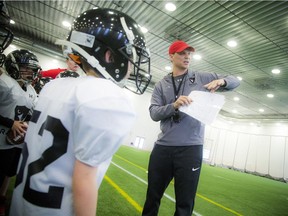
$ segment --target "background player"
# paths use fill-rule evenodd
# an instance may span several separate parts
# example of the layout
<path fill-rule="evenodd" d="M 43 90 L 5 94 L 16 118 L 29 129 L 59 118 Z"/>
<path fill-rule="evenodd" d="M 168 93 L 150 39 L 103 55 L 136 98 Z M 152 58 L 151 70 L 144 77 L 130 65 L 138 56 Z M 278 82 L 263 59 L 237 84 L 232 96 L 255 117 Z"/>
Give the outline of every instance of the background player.
<path fill-rule="evenodd" d="M 43 71 L 41 71 L 41 77 L 52 77 L 50 78 L 55 79 L 59 74 L 59 73 L 69 70 L 67 71 L 72 71 L 82 76 L 83 76 L 83 72 L 80 70 L 79 69 L 79 65 L 73 61 L 70 57 L 67 56 L 66 59 L 67 68 L 63 68 L 51 69 Z"/>
<path fill-rule="evenodd" d="M 40 70 L 37 57 L 31 51 L 20 49 L 22 50 L 16 50 L 8 54 L 4 64 L 5 68 L 0 68 L 1 73 L 0 78 L 0 113 L 2 117 L 0 128 L 0 162 L 1 190 L 2 200 L 6 200 L 3 198 L 6 194 L 9 178 L 16 174 L 17 167 L 23 145 L 24 137 L 26 132 L 27 126 L 25 122 L 29 121 L 37 101 L 37 94 L 31 84 L 30 84 Z"/>

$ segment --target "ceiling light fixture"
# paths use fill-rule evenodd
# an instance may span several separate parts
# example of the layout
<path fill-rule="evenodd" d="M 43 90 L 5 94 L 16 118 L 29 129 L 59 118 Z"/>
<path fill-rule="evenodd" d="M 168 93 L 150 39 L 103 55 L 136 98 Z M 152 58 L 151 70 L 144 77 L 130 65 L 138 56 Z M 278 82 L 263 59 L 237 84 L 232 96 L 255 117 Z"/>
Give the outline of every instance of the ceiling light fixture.
<path fill-rule="evenodd" d="M 15 24 L 15 21 L 11 19 L 10 22 L 10 24 Z"/>
<path fill-rule="evenodd" d="M 259 111 L 260 112 L 264 112 L 264 109 L 260 108 Z"/>
<path fill-rule="evenodd" d="M 241 99 L 238 97 L 234 97 L 233 100 L 235 101 L 239 101 Z"/>
<path fill-rule="evenodd" d="M 168 2 L 170 3 L 166 3 L 165 5 L 165 9 L 168 11 L 172 11 L 171 12 L 176 10 L 176 8 L 175 4 Z"/>
<path fill-rule="evenodd" d="M 274 96 L 274 95 L 270 93 L 266 95 L 268 96 L 266 97 L 273 98 Z"/>
<path fill-rule="evenodd" d="M 148 29 L 144 27 L 140 26 L 141 31 L 145 34 L 146 33 L 148 32 Z"/>
<path fill-rule="evenodd" d="M 13 48 L 11 49 L 16 49 L 16 46 L 12 44 L 9 45 L 9 47 Z"/>
<path fill-rule="evenodd" d="M 62 24 L 64 27 L 70 28 L 71 26 L 71 24 L 67 21 L 63 21 Z"/>
<path fill-rule="evenodd" d="M 165 70 L 170 71 L 172 70 L 171 66 L 165 66 Z"/>
<path fill-rule="evenodd" d="M 194 54 L 193 57 L 193 59 L 197 60 L 201 60 L 202 58 L 202 56 L 198 54 Z"/>
<path fill-rule="evenodd" d="M 236 41 L 232 40 L 231 40 L 227 42 L 227 45 L 232 48 L 236 47 L 238 45 Z"/>
<path fill-rule="evenodd" d="M 278 69 L 273 69 L 272 72 L 274 74 L 279 74 L 280 72 L 280 70 Z"/>

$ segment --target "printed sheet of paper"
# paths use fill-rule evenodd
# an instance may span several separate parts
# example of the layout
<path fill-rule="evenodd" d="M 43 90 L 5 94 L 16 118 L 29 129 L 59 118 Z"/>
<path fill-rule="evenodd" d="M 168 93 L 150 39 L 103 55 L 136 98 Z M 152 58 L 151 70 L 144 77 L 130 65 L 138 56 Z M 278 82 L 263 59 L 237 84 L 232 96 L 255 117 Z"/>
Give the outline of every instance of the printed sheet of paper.
<path fill-rule="evenodd" d="M 222 95 L 214 93 L 199 91 L 192 91 L 189 95 L 189 97 L 194 101 L 188 106 L 181 106 L 179 109 L 180 111 L 185 113 L 200 121 L 205 124 L 211 124 L 215 119 L 217 115 L 223 106 L 225 102 L 225 97 Z"/>

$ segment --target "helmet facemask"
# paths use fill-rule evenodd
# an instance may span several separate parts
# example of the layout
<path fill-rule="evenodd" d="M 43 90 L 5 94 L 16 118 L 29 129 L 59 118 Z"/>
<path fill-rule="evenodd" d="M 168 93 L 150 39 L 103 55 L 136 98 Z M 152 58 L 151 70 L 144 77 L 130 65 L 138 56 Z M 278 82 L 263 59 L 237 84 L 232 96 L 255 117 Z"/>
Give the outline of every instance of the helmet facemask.
<path fill-rule="evenodd" d="M 132 45 L 132 46 L 134 50 L 132 56 L 130 57 L 126 55 L 127 51 L 123 51 L 123 50 L 127 50 L 127 46 L 126 48 L 124 47 L 119 50 L 122 54 L 124 56 L 125 56 L 132 65 L 130 69 L 131 71 L 127 81 L 125 84 L 125 88 L 126 88 L 132 91 L 137 94 L 143 94 L 148 86 L 152 77 L 150 74 L 150 53 L 142 48 Z M 132 85 L 134 81 L 135 85 Z"/>
<path fill-rule="evenodd" d="M 2 52 L 10 45 L 12 41 L 14 36 L 13 34 L 7 27 L 3 26 L 0 23 L 0 53 L 4 53 Z"/>
<path fill-rule="evenodd" d="M 0 1 L 0 67 L 2 66 L 5 60 L 5 56 L 3 53 L 6 48 L 10 45 L 12 41 L 14 36 L 12 32 L 9 28 L 10 22 L 10 18 L 7 14 L 7 10 L 3 1 Z"/>
<path fill-rule="evenodd" d="M 15 80 L 25 83 L 27 85 L 32 83 L 32 81 L 38 77 L 40 72 L 40 68 L 34 65 L 25 64 L 23 65 L 19 65 L 19 78 Z"/>

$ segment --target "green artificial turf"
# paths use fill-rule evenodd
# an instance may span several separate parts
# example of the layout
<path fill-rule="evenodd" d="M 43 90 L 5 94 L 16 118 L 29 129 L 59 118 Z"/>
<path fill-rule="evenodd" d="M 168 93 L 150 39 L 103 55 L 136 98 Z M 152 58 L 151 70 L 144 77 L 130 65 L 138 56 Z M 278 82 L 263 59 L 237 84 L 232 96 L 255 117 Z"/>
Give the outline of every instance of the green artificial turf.
<path fill-rule="evenodd" d="M 208 216 L 242 215 L 261 216 L 283 216 L 288 215 L 288 184 L 262 177 L 233 170 L 203 164 L 199 185 L 196 198 L 196 202 L 194 211 L 199 215 Z M 147 182 L 147 174 L 146 172 L 150 153 L 145 151 L 126 146 L 122 146 L 113 158 L 113 162 L 134 175 Z M 112 164 L 106 174 L 125 191 L 142 207 L 144 203 L 145 199 L 147 185 L 121 169 Z M 159 216 L 169 216 L 174 214 L 174 202 L 163 196 L 159 212 Z M 101 200 L 109 199 L 103 189 L 99 194 L 98 215 L 106 215 L 101 213 L 102 209 Z M 165 193 L 174 198 L 174 191 L 172 182 Z M 126 212 L 127 215 L 141 215 L 141 212 Z M 102 184 L 104 185 L 109 184 L 104 180 Z M 123 212 L 120 207 L 119 205 L 118 211 Z M 127 200 L 126 204 L 132 206 Z"/>
<path fill-rule="evenodd" d="M 234 215 L 257 216 L 288 216 L 288 184 L 278 181 L 233 170 L 203 164 L 197 193 L 194 211 L 199 216 L 225 216 Z M 147 186 L 147 169 L 150 152 L 144 151 L 128 146 L 122 146 L 115 155 L 100 188 L 99 193 L 97 212 L 97 216 L 133 216 L 140 215 L 144 204 Z M 175 203 L 166 197 L 163 197 L 161 203 L 158 216 L 174 216 Z M 173 182 L 172 181 L 165 193 L 174 199 L 174 195 Z M 8 197 L 10 197 L 13 189 L 13 177 L 8 193 Z"/>

